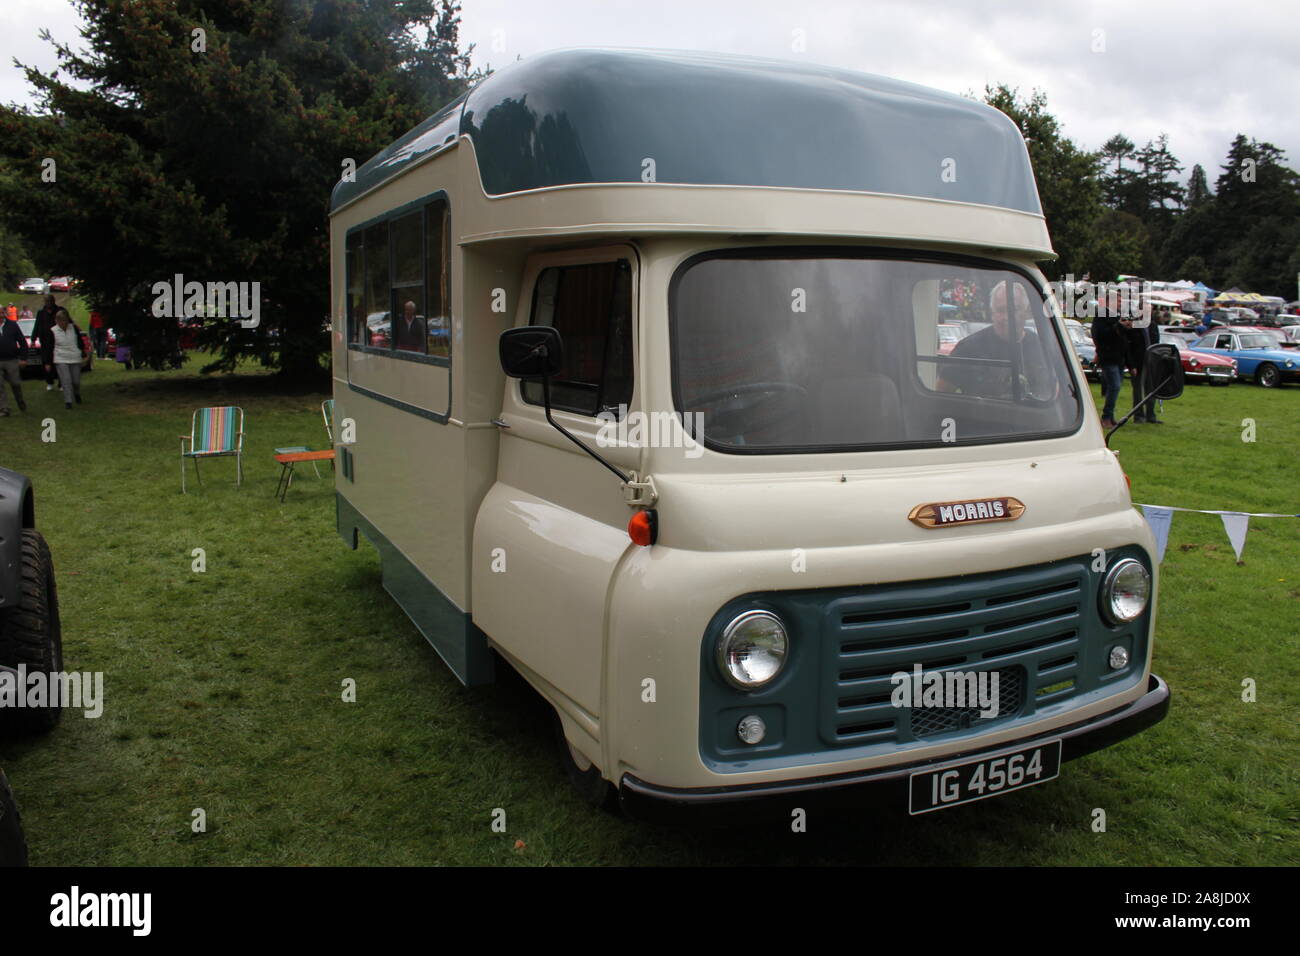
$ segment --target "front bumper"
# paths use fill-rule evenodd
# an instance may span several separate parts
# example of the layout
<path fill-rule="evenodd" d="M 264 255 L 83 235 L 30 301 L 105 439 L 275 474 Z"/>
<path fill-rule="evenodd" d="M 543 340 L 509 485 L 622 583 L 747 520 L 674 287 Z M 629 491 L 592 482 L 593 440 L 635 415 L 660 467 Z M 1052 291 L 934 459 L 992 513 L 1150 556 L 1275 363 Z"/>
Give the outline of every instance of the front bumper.
<path fill-rule="evenodd" d="M 909 777 L 928 766 L 955 761 L 1057 738 L 1062 739 L 1062 762 L 1074 759 L 1104 748 L 1149 728 L 1165 717 L 1170 705 L 1170 689 L 1162 679 L 1151 673 L 1146 694 L 1130 704 L 1078 723 L 1010 742 L 881 769 L 770 784 L 692 789 L 661 788 L 625 773 L 618 788 L 621 808 L 633 818 L 661 822 L 740 822 L 757 817 L 779 815 L 788 818 L 791 799 L 798 801 L 799 807 L 880 804 L 884 811 L 906 812 Z"/>

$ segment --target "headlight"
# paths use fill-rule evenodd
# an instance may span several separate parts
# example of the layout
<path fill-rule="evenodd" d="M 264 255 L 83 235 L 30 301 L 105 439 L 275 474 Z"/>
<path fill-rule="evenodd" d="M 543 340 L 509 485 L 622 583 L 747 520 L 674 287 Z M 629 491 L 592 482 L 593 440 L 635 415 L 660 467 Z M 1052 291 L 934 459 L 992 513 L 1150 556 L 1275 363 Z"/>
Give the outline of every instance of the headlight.
<path fill-rule="evenodd" d="M 1142 564 L 1132 558 L 1125 558 L 1115 563 L 1106 574 L 1101 588 L 1100 603 L 1102 614 L 1111 625 L 1133 622 L 1146 609 L 1150 596 L 1150 575 Z"/>
<path fill-rule="evenodd" d="M 755 610 L 743 613 L 731 621 L 717 642 L 717 663 L 722 674 L 733 686 L 746 691 L 757 689 L 768 684 L 778 676 L 785 664 L 788 646 L 788 636 L 783 623 L 773 613 Z"/>

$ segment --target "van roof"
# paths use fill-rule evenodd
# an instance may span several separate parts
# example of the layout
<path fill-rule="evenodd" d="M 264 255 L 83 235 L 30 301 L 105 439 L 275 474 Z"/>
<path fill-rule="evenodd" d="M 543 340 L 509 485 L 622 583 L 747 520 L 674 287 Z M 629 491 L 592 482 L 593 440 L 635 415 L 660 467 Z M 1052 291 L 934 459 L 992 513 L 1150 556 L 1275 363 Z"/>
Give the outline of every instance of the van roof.
<path fill-rule="evenodd" d="M 377 154 L 359 169 L 354 182 L 339 182 L 332 193 L 331 212 L 465 136 L 473 140 L 483 188 L 492 196 L 540 188 L 593 183 L 640 183 L 650 159 L 658 183 L 800 188 L 880 193 L 981 204 L 1042 214 L 1026 146 L 1016 126 L 1001 111 L 980 102 L 893 79 L 812 64 L 704 53 L 605 49 L 556 51 L 533 56 L 496 72 Z"/>

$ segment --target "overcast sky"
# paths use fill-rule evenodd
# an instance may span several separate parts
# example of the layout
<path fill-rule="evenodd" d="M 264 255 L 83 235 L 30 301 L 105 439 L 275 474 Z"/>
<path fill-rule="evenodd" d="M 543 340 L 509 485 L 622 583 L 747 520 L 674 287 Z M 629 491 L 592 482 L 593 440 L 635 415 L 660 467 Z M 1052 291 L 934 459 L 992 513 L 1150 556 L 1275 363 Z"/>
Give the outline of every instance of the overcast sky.
<path fill-rule="evenodd" d="M 566 46 L 612 46 L 699 50 L 798 59 L 895 77 L 956 93 L 981 92 L 986 84 L 1006 83 L 1022 90 L 1042 89 L 1067 135 L 1086 149 L 1095 149 L 1120 130 L 1140 146 L 1164 131 L 1187 176 L 1193 163 L 1205 165 L 1212 186 L 1235 133 L 1270 141 L 1285 151 L 1291 168 L 1300 168 L 1300 7 L 1294 0 L 1211 2 L 1044 0 L 661 0 L 462 0 L 462 42 L 476 44 L 474 64 L 499 68 L 519 57 Z M 27 87 L 12 59 L 47 68 L 54 66 L 53 52 L 36 37 L 42 25 L 66 43 L 78 40 L 78 17 L 67 0 L 4 0 L 0 5 L 0 102 L 29 102 Z"/>

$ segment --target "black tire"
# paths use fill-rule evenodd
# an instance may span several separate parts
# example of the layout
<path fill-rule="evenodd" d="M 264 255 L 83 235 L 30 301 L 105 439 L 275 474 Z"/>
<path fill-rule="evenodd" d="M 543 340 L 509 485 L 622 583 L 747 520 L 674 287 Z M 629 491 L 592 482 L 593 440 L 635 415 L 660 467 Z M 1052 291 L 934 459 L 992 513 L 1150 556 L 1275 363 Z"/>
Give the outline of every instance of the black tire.
<path fill-rule="evenodd" d="M 1280 383 L 1280 373 L 1276 366 L 1269 363 L 1263 363 L 1257 369 L 1255 376 L 1256 381 L 1261 387 L 1270 388 L 1276 388 Z"/>
<path fill-rule="evenodd" d="M 27 866 L 27 849 L 20 818 L 12 792 L 4 773 L 0 770 L 0 867 Z"/>
<path fill-rule="evenodd" d="M 13 669 L 25 664 L 27 674 L 42 672 L 50 675 L 63 671 L 60 619 L 54 570 L 48 546 L 40 532 L 26 528 L 22 533 L 20 598 L 17 605 L 0 610 L 0 664 Z M 47 732 L 58 724 L 62 709 L 56 705 L 42 708 L 0 708 L 0 731 L 7 734 Z"/>
<path fill-rule="evenodd" d="M 601 772 L 595 765 L 588 762 L 570 746 L 564 732 L 563 726 L 558 714 L 553 711 L 553 721 L 556 743 L 561 763 L 571 784 L 585 803 L 598 809 L 613 810 L 617 808 L 617 793 L 614 787 L 602 777 Z M 579 760 L 587 766 L 580 765 Z"/>

